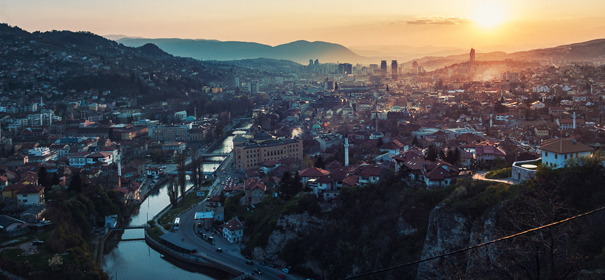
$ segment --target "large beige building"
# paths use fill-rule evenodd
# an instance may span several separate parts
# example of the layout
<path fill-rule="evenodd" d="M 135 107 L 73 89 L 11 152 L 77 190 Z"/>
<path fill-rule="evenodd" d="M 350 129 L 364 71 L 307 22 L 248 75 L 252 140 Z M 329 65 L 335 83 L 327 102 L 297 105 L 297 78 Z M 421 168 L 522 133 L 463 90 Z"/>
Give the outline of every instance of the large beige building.
<path fill-rule="evenodd" d="M 238 169 L 246 169 L 251 168 L 268 161 L 275 161 L 287 158 L 293 158 L 301 161 L 303 157 L 303 147 L 302 140 L 296 139 L 292 139 L 278 140 L 267 132 L 261 131 L 254 136 L 248 143 L 234 144 L 234 166 Z"/>

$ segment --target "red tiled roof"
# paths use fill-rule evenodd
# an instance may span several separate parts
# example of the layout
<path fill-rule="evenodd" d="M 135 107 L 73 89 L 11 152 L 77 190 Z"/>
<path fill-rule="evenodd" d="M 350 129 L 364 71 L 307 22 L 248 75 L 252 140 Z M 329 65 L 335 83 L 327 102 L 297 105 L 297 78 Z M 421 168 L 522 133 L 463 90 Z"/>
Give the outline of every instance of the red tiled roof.
<path fill-rule="evenodd" d="M 240 230 L 243 229 L 243 225 L 240 220 L 236 217 L 223 225 L 223 228 L 225 228 L 229 230 L 230 231 Z"/>
<path fill-rule="evenodd" d="M 299 176 L 304 177 L 320 177 L 325 176 L 330 174 L 330 172 L 326 170 L 314 167 L 310 167 L 299 172 Z"/>
<path fill-rule="evenodd" d="M 545 141 L 540 147 L 541 150 L 560 154 L 585 152 L 594 151 L 594 149 L 590 147 L 575 140 L 569 139 L 554 139 L 549 141 Z"/>

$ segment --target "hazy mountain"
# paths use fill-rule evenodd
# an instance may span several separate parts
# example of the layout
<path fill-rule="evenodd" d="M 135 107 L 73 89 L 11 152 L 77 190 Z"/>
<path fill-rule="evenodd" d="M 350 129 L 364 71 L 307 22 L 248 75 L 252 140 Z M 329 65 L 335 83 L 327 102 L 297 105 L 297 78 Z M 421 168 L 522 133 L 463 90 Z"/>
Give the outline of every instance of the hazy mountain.
<path fill-rule="evenodd" d="M 477 52 L 476 57 L 477 61 L 499 61 L 507 59 L 554 62 L 559 61 L 578 61 L 605 62 L 605 39 L 598 39 L 589 41 L 565 45 L 549 48 L 537 49 L 525 51 L 515 52 L 508 54 L 504 52 L 493 52 L 481 53 Z M 452 64 L 464 62 L 469 60 L 469 52 L 457 55 L 441 56 L 427 56 L 417 59 L 411 59 L 403 64 L 405 68 L 410 68 L 413 61 L 417 61 L 421 65 L 428 71 L 444 67 Z"/>
<path fill-rule="evenodd" d="M 147 43 L 153 43 L 165 51 L 173 55 L 187 57 L 191 57 L 206 60 L 232 60 L 261 58 L 284 59 L 293 61 L 304 64 L 308 64 L 309 59 L 319 59 L 320 62 L 360 62 L 369 60 L 358 55 L 341 45 L 323 42 L 319 42 L 297 41 L 272 47 L 273 46 L 250 42 L 208 40 L 176 39 L 155 39 L 133 38 L 122 38 L 117 41 L 127 46 L 136 47 L 141 46 Z"/>
<path fill-rule="evenodd" d="M 552 48 L 537 49 L 528 51 L 516 52 L 509 55 L 509 58 L 535 60 L 544 60 L 548 61 L 552 60 L 581 61 L 598 61 L 605 62 L 605 39 L 597 39 L 589 41 L 559 46 Z"/>
<path fill-rule="evenodd" d="M 416 47 L 401 45 L 388 46 L 380 45 L 375 45 L 371 46 L 353 46 L 347 47 L 354 52 L 362 56 L 380 58 L 380 57 L 400 60 L 404 61 L 425 56 L 439 56 L 456 55 L 465 52 L 463 49 L 451 47 L 440 47 L 430 46 Z"/>

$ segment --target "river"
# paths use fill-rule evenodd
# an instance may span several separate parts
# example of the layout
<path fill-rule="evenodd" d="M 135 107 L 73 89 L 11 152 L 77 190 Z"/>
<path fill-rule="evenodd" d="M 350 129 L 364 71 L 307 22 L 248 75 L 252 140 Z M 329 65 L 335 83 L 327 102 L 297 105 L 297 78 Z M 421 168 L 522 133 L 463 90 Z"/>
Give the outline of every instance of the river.
<path fill-rule="evenodd" d="M 109 275 L 110 279 L 144 279 L 148 280 L 157 279 L 224 279 L 229 275 L 219 270 L 201 268 L 193 265 L 189 265 L 163 257 L 147 245 L 145 241 L 139 241 L 107 242 L 103 262 L 103 270 Z M 131 216 L 131 225 L 142 225 L 162 210 L 170 203 L 167 191 L 166 184 L 154 190 L 140 206 L 138 213 Z M 229 153 L 233 148 L 233 139 L 235 135 L 244 133 L 244 131 L 235 131 L 224 140 L 221 145 L 211 151 L 218 153 Z M 134 229 L 126 230 L 122 236 L 123 239 L 144 237 L 143 229 Z M 221 162 L 205 162 L 203 165 L 204 171 L 215 171 Z M 210 160 L 218 160 L 221 158 L 214 158 Z"/>

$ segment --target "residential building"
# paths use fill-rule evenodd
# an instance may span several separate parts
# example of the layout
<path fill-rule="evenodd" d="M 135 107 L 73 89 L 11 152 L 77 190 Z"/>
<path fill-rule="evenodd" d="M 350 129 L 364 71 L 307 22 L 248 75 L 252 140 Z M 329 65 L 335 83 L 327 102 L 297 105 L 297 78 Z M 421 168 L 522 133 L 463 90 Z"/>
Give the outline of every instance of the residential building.
<path fill-rule="evenodd" d="M 223 236 L 228 242 L 233 243 L 241 242 L 243 237 L 243 231 L 244 227 L 241 221 L 236 217 L 235 217 L 225 224 L 223 226 Z"/>
<path fill-rule="evenodd" d="M 567 166 L 567 160 L 569 159 L 590 156 L 594 149 L 573 139 L 555 139 L 543 142 L 540 148 L 542 156 L 542 165 L 550 167 L 555 169 Z"/>

